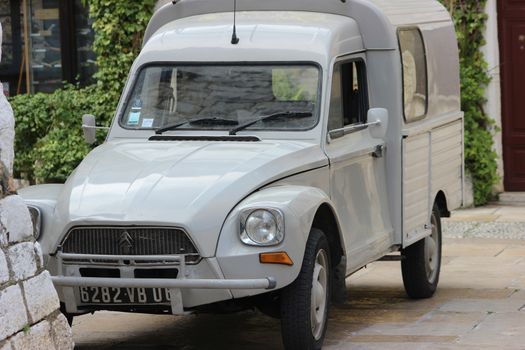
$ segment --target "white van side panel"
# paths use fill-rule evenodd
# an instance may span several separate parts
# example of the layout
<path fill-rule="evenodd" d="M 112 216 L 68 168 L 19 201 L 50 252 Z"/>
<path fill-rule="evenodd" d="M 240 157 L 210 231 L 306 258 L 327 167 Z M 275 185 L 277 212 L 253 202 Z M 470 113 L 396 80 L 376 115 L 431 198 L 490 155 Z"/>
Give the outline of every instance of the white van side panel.
<path fill-rule="evenodd" d="M 464 172 L 463 161 L 463 116 L 461 112 L 458 49 L 454 27 L 451 21 L 430 22 L 417 25 L 424 38 L 427 62 L 428 84 L 428 109 L 425 117 L 418 121 L 407 123 L 402 119 L 401 133 L 403 137 L 402 157 L 403 161 L 402 188 L 402 246 L 406 247 L 416 242 L 430 233 L 430 220 L 433 203 L 440 190 L 444 193 L 449 211 L 456 209 L 462 205 Z M 429 11 L 434 13 L 435 18 L 448 15 L 436 0 L 433 7 L 429 5 Z M 400 0 L 396 5 L 414 6 L 415 11 L 419 5 L 418 1 Z M 398 10 L 393 10 L 388 17 L 395 22 L 394 13 Z M 388 4 L 387 0 L 372 0 Z M 427 174 L 421 173 L 427 168 Z M 423 179 L 428 179 L 425 184 Z M 426 192 L 426 198 L 422 197 Z"/>
<path fill-rule="evenodd" d="M 403 179 L 402 183 L 403 187 L 403 242 L 404 246 L 416 241 L 427 233 L 426 227 L 429 223 L 430 193 L 431 145 L 431 133 L 429 132 L 405 138 L 403 142 Z"/>
<path fill-rule="evenodd" d="M 431 170 L 432 198 L 440 191 L 443 191 L 447 200 L 448 209 L 452 210 L 462 206 L 463 180 L 463 122 L 461 119 L 454 122 L 432 130 L 432 172 Z"/>
<path fill-rule="evenodd" d="M 445 194 L 449 211 L 462 206 L 463 196 L 463 176 L 464 172 L 463 153 L 463 119 L 458 119 L 447 124 L 438 126 L 426 132 L 403 138 L 403 145 L 403 247 L 408 246 L 416 242 L 430 233 L 430 216 L 436 195 L 441 191 Z"/>

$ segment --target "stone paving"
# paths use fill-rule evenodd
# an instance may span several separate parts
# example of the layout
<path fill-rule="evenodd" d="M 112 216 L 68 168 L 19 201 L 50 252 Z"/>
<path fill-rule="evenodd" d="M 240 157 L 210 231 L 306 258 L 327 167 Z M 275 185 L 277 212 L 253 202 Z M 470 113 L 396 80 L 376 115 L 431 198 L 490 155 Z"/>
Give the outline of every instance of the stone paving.
<path fill-rule="evenodd" d="M 453 213 L 452 217 L 448 220 L 443 220 L 444 231 L 448 237 L 463 238 L 489 238 L 512 239 L 525 239 L 525 204 L 510 202 L 513 204 L 503 205 L 494 204 L 480 208 L 459 210 Z"/>
<path fill-rule="evenodd" d="M 347 279 L 349 294 L 348 301 L 343 305 L 332 309 L 325 349 L 339 350 L 348 349 L 400 349 L 404 350 L 495 349 L 525 350 L 525 240 L 511 239 L 514 234 L 521 238 L 519 230 L 500 235 L 507 239 L 468 238 L 477 236 L 477 225 L 494 222 L 515 223 L 525 220 L 525 208 L 493 206 L 481 209 L 457 212 L 444 225 L 446 229 L 442 272 L 439 288 L 434 298 L 417 301 L 407 299 L 402 286 L 399 262 L 376 262 Z M 282 349 L 279 322 L 255 312 L 250 311 L 232 315 L 194 315 L 183 317 L 124 314 L 103 312 L 76 318 L 73 329 L 77 349 L 266 349 Z M 475 227 L 459 238 L 456 232 L 448 230 L 464 222 L 472 222 Z M 492 215 L 492 220 L 483 221 L 482 217 Z"/>

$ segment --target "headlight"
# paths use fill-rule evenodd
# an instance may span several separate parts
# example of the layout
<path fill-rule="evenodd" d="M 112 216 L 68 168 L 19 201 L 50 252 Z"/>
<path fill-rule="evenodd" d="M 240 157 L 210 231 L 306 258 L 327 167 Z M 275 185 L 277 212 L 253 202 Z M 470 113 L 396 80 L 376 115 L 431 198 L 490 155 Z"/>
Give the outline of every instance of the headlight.
<path fill-rule="evenodd" d="M 251 209 L 241 213 L 240 221 L 241 239 L 246 245 L 265 246 L 271 246 L 276 245 L 282 242 L 284 238 L 284 215 L 280 210 L 274 209 Z"/>
<path fill-rule="evenodd" d="M 41 232 L 41 214 L 40 210 L 36 207 L 30 206 L 28 206 L 33 226 L 33 235 L 36 241 L 37 240 L 38 240 L 40 236 Z"/>

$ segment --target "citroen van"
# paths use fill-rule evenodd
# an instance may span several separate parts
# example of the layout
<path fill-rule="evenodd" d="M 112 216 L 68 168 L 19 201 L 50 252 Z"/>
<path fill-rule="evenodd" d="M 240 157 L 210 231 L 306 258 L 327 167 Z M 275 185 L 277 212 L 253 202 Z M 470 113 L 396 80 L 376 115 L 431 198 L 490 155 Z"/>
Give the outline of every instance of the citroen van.
<path fill-rule="evenodd" d="M 368 264 L 381 259 L 400 262 L 405 290 L 411 298 L 431 298 L 438 285 L 441 261 L 441 219 L 463 204 L 463 115 L 460 109 L 458 48 L 453 23 L 446 9 L 435 0 L 238 0 L 235 9 L 233 0 L 181 0 L 168 2 L 156 11 L 147 29 L 141 53 L 134 63 L 106 141 L 94 149 L 63 184 L 33 186 L 21 192 L 33 212 L 36 234 L 65 312 L 69 317 L 99 310 L 181 314 L 200 312 L 235 311 L 253 307 L 280 319 L 284 346 L 288 349 L 321 349 L 325 335 L 330 304 L 345 302 L 345 279 Z M 94 142 L 95 116 L 84 116 L 85 137 Z"/>

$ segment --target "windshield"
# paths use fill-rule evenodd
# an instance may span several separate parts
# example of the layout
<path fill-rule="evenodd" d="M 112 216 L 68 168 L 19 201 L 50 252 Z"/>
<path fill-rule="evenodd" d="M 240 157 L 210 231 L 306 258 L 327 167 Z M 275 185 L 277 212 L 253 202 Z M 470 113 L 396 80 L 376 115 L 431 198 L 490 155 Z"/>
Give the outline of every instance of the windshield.
<path fill-rule="evenodd" d="M 121 126 L 130 129 L 171 129 L 210 130 L 230 130 L 236 127 L 255 122 L 251 125 L 241 128 L 255 130 L 289 130 L 296 131 L 312 129 L 317 123 L 318 119 L 319 87 L 320 75 L 318 66 L 303 64 L 305 65 L 208 65 L 152 66 L 142 69 L 126 104 L 121 120 Z M 261 117 L 282 113 L 284 117 L 261 118 Z"/>

